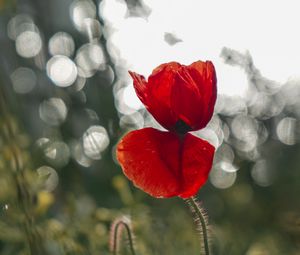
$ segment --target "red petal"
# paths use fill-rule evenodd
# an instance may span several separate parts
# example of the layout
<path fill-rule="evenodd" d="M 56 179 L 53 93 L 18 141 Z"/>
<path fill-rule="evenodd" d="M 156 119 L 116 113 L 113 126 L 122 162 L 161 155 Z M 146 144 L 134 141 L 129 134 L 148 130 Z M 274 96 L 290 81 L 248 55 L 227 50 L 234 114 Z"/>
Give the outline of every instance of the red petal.
<path fill-rule="evenodd" d="M 183 147 L 182 164 L 182 175 L 184 179 L 183 181 L 182 192 L 178 196 L 183 198 L 187 198 L 192 196 L 196 194 L 201 187 L 207 181 L 209 173 L 212 167 L 213 160 L 215 149 L 213 146 L 206 141 L 192 135 L 188 133 L 185 136 Z"/>
<path fill-rule="evenodd" d="M 214 108 L 215 103 L 217 95 L 217 89 L 216 84 L 217 82 L 215 69 L 212 62 L 208 61 L 204 62 L 198 61 L 186 67 L 198 87 L 201 95 L 202 101 L 201 113 L 202 115 L 199 122 L 197 123 L 197 127 L 194 129 L 200 129 L 206 126 L 213 114 Z"/>
<path fill-rule="evenodd" d="M 193 129 L 197 124 L 202 117 L 202 99 L 197 84 L 196 84 L 184 66 L 182 69 L 178 71 L 175 77 L 175 83 L 172 88 L 171 99 L 171 103 L 172 109 L 176 114 L 177 118 L 182 120 L 189 126 Z"/>
<path fill-rule="evenodd" d="M 148 110 L 158 122 L 167 129 L 172 129 L 178 119 L 176 117 L 171 105 L 171 94 L 172 88 L 175 82 L 175 76 L 177 75 L 177 71 L 181 68 L 180 64 L 176 62 L 172 62 L 165 64 L 163 64 L 156 68 L 149 77 L 148 82 L 150 99 L 149 100 L 150 102 Z"/>
<path fill-rule="evenodd" d="M 134 72 L 129 71 L 129 73 L 133 80 L 134 89 L 135 89 L 137 95 L 142 102 L 142 103 L 146 105 L 147 103 L 147 90 L 146 92 L 147 87 L 147 83 L 144 77 L 143 76 L 138 74 Z"/>
<path fill-rule="evenodd" d="M 161 72 L 172 72 L 176 73 L 179 69 L 180 70 L 182 65 L 180 63 L 173 61 L 174 62 L 165 63 L 160 65 L 153 70 L 152 73 L 149 78 L 152 76 L 153 77 L 155 77 L 155 75 Z"/>
<path fill-rule="evenodd" d="M 168 132 L 164 132 L 151 128 L 146 128 L 139 130 L 130 132 L 119 142 L 117 149 L 117 157 L 122 167 L 124 173 L 134 184 L 136 186 L 152 196 L 157 197 L 167 197 L 176 196 L 180 191 L 180 186 L 178 181 L 179 165 L 179 140 L 175 134 Z"/>
<path fill-rule="evenodd" d="M 130 132 L 119 143 L 117 149 L 117 157 L 122 167 L 124 173 L 138 188 L 155 197 L 165 197 L 180 196 L 184 198 L 194 195 L 205 182 L 208 178 L 208 174 L 211 168 L 214 152 L 214 147 L 207 142 L 190 134 L 188 134 L 181 138 L 174 133 L 168 132 L 164 132 L 151 128 L 145 128 L 140 130 Z"/>

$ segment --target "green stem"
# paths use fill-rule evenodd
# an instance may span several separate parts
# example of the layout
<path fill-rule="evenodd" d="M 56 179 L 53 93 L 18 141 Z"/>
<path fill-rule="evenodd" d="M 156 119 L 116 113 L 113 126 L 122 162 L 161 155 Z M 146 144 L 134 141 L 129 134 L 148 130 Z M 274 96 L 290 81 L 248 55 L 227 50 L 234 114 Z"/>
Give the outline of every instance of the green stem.
<path fill-rule="evenodd" d="M 201 231 L 202 229 L 201 235 L 203 239 L 205 255 L 209 255 L 210 254 L 209 249 L 209 242 L 207 226 L 208 225 L 205 217 L 200 206 L 197 201 L 196 197 L 191 197 L 183 200 L 189 205 L 192 212 L 195 213 L 196 217 L 197 217 L 196 219 L 200 221 Z"/>
<path fill-rule="evenodd" d="M 117 222 L 115 226 L 113 232 L 114 230 L 113 236 L 114 234 L 113 243 L 113 254 L 116 255 L 117 255 L 118 248 L 120 241 L 119 234 L 119 229 L 120 227 L 124 227 L 126 231 L 128 237 L 129 247 L 132 255 L 136 255 L 134 248 L 133 242 L 133 238 L 129 225 L 125 222 L 121 220 L 122 221 Z M 121 230 L 122 232 L 122 229 Z"/>

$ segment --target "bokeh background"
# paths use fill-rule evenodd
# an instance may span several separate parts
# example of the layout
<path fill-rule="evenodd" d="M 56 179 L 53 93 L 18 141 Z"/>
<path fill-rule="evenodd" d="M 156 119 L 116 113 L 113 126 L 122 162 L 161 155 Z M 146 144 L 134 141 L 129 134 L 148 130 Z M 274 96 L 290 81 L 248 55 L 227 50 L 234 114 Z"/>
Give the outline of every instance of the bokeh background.
<path fill-rule="evenodd" d="M 111 222 L 125 214 L 130 217 L 135 236 L 137 254 L 167 254 L 182 255 L 199 254 L 200 243 L 188 208 L 179 198 L 155 199 L 132 186 L 124 177 L 115 157 L 115 144 L 128 131 L 148 126 L 160 127 L 147 112 L 135 94 L 127 71 L 132 70 L 148 76 L 153 68 L 164 62 L 173 61 L 189 64 L 197 60 L 212 60 L 216 66 L 219 92 L 214 117 L 206 128 L 193 134 L 210 141 L 217 149 L 209 181 L 199 192 L 198 196 L 209 217 L 213 254 L 236 255 L 300 255 L 300 130 L 300 63 L 299 10 L 297 1 L 272 1 L 124 0 L 0 0 L 0 244 L 0 255 L 22 255 L 109 254 L 109 233 Z M 130 254 L 125 244 L 121 254 Z"/>

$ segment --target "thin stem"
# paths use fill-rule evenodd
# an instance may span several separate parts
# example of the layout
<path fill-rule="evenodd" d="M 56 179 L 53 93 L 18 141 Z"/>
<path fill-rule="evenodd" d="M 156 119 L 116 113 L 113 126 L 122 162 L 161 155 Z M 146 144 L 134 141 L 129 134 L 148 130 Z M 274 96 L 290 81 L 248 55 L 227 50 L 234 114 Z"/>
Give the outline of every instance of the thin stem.
<path fill-rule="evenodd" d="M 203 210 L 200 205 L 197 201 L 196 197 L 191 197 L 183 200 L 189 205 L 189 206 L 192 212 L 195 213 L 196 217 L 196 220 L 199 220 L 201 229 L 201 236 L 203 239 L 203 243 L 205 254 L 205 255 L 209 255 L 210 254 L 209 250 L 209 246 L 208 229 L 207 231 L 208 225 L 207 220 L 203 211 Z"/>
<path fill-rule="evenodd" d="M 133 237 L 129 224 L 123 220 L 116 220 L 118 221 L 114 224 L 113 225 L 112 229 L 113 233 L 112 244 L 112 249 L 113 255 L 117 255 L 118 251 L 118 248 L 120 244 L 120 236 L 122 232 L 123 229 L 125 229 L 128 237 L 128 244 L 132 255 L 136 255 L 134 248 L 133 239 Z"/>

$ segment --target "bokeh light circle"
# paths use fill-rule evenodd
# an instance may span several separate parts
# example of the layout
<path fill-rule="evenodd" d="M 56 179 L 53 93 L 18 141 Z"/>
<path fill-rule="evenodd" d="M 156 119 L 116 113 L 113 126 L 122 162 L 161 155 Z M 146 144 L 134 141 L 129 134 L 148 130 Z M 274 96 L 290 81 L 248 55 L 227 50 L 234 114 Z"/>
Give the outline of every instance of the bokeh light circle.
<path fill-rule="evenodd" d="M 19 55 L 25 58 L 31 58 L 37 55 L 40 51 L 42 47 L 42 41 L 40 36 L 38 32 L 36 31 L 25 31 L 23 32 L 17 36 L 16 41 L 16 50 Z"/>
<path fill-rule="evenodd" d="M 294 145 L 296 142 L 296 130 L 297 120 L 294 118 L 289 117 L 285 117 L 279 122 L 277 126 L 276 131 L 278 137 L 281 142 L 287 145 Z"/>
<path fill-rule="evenodd" d="M 90 0 L 75 0 L 72 4 L 70 8 L 70 11 L 71 17 L 74 23 L 76 28 L 80 31 L 83 31 L 85 28 L 85 19 L 90 18 L 95 18 L 96 16 L 96 7 L 94 3 Z"/>
<path fill-rule="evenodd" d="M 73 55 L 75 48 L 75 44 L 73 39 L 72 36 L 65 32 L 57 32 L 51 37 L 48 44 L 49 52 L 52 56 L 59 55 L 63 55 L 69 57 Z"/>
<path fill-rule="evenodd" d="M 96 160 L 101 158 L 101 152 L 105 150 L 109 144 L 109 138 L 107 132 L 105 128 L 101 126 L 90 126 L 86 131 L 83 136 L 83 146 L 85 154 L 90 158 Z"/>
<path fill-rule="evenodd" d="M 37 172 L 39 177 L 43 183 L 43 187 L 46 191 L 50 192 L 54 190 L 57 186 L 59 182 L 59 178 L 57 172 L 52 168 L 48 166 L 43 166 L 39 168 L 38 167 Z"/>
<path fill-rule="evenodd" d="M 14 91 L 21 94 L 25 94 L 31 91 L 35 86 L 37 82 L 37 78 L 33 70 L 25 67 L 19 67 L 12 73 L 10 77 L 12 82 L 12 84 Z"/>
<path fill-rule="evenodd" d="M 84 45 L 79 49 L 78 49 L 75 60 L 76 63 L 79 68 L 79 75 L 86 78 L 93 76 L 96 72 L 96 71 L 101 69 L 101 66 L 105 64 L 105 60 L 104 53 L 100 45 L 95 43 L 88 43 Z"/>
<path fill-rule="evenodd" d="M 59 98 L 51 98 L 49 99 L 44 101 L 40 104 L 39 109 L 39 113 L 40 117 L 43 121 L 49 125 L 54 126 L 55 126 L 59 125 L 65 121 L 67 114 L 68 110 L 63 100 Z"/>
<path fill-rule="evenodd" d="M 66 87 L 72 85 L 75 81 L 77 77 L 77 68 L 75 64 L 72 60 L 65 56 L 61 55 L 57 55 L 53 57 L 47 62 L 47 73 L 48 75 L 55 84 L 60 87 Z"/>
<path fill-rule="evenodd" d="M 48 163 L 56 167 L 62 167 L 68 164 L 70 155 L 70 151 L 69 148 L 64 142 L 60 141 L 53 141 L 55 142 L 50 142 L 45 146 L 44 151 L 45 156 Z"/>
<path fill-rule="evenodd" d="M 237 175 L 236 171 L 228 171 L 228 163 L 224 163 L 226 164 L 217 164 L 215 165 L 210 173 L 209 178 L 210 182 L 217 188 L 221 189 L 225 189 L 231 187 L 235 182 Z M 225 165 L 227 170 L 223 169 L 223 168 Z"/>

